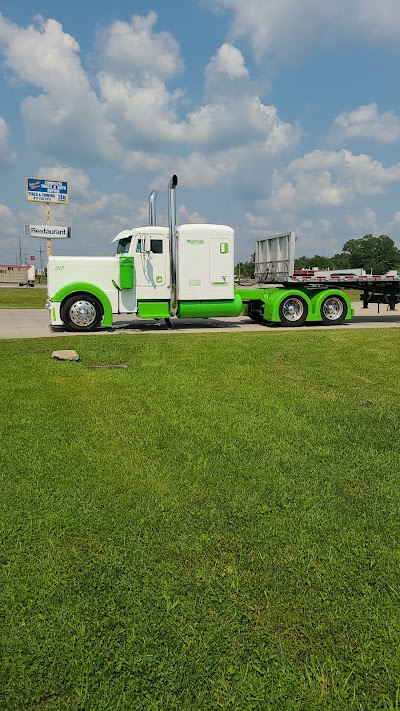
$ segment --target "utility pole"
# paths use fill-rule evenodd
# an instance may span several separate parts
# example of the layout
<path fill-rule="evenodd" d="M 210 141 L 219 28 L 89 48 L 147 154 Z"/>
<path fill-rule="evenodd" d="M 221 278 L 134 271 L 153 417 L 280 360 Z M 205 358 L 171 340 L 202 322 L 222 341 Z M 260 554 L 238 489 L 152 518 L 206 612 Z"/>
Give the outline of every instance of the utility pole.
<path fill-rule="evenodd" d="M 22 262 L 22 255 L 21 238 L 20 236 L 18 237 L 19 243 L 19 263 L 21 266 Z"/>

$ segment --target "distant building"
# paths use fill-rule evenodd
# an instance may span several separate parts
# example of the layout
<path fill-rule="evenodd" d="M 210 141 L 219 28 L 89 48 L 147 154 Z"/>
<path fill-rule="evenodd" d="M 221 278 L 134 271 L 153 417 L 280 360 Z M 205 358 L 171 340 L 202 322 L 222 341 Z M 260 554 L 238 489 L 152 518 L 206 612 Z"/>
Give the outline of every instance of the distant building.
<path fill-rule="evenodd" d="M 30 264 L 0 264 L 0 283 L 5 283 L 23 285 L 34 285 L 35 279 L 35 268 Z"/>

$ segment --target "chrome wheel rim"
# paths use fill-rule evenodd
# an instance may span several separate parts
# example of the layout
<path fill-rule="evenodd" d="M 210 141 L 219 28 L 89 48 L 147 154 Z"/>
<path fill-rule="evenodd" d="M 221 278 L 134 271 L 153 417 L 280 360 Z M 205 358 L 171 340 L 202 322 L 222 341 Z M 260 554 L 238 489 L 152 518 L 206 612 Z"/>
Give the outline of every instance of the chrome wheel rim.
<path fill-rule="evenodd" d="M 71 307 L 69 311 L 69 316 L 71 321 L 75 326 L 86 327 L 90 326 L 95 320 L 96 316 L 96 310 L 92 303 L 88 301 L 84 300 L 79 300 L 74 303 Z"/>
<path fill-rule="evenodd" d="M 287 321 L 295 322 L 299 320 L 303 316 L 304 310 L 304 306 L 302 301 L 297 298 L 293 297 L 287 299 L 284 303 L 282 308 L 282 312 L 284 317 Z"/>
<path fill-rule="evenodd" d="M 344 306 L 342 300 L 337 297 L 329 297 L 324 301 L 323 306 L 323 314 L 325 318 L 329 320 L 334 321 L 340 318 L 343 314 Z"/>

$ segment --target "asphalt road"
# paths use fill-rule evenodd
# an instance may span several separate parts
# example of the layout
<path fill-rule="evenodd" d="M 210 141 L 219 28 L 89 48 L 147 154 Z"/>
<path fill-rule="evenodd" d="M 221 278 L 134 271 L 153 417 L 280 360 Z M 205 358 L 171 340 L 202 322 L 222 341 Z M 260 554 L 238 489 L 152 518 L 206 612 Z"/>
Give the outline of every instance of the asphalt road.
<path fill-rule="evenodd" d="M 268 333 L 286 330 L 299 330 L 292 328 L 287 329 L 276 325 L 266 326 L 255 323 L 246 317 L 233 318 L 197 319 L 172 320 L 173 329 L 167 329 L 163 321 L 144 321 L 134 318 L 128 321 L 126 316 L 116 316 L 113 330 L 101 329 L 94 333 L 112 336 L 122 332 L 131 334 L 156 333 L 172 333 L 176 334 L 193 333 L 250 332 L 262 331 Z M 72 335 L 68 332 L 59 328 L 51 329 L 49 322 L 49 315 L 46 309 L 35 310 L 31 309 L 0 309 L 0 339 L 33 338 Z M 380 304 L 380 314 L 376 304 L 371 304 L 367 310 L 362 309 L 362 304 L 354 303 L 353 307 L 355 311 L 355 315 L 351 321 L 338 326 L 327 327 L 313 324 L 301 327 L 303 331 L 322 328 L 337 329 L 400 327 L 400 304 L 395 312 L 388 311 L 386 306 Z M 75 335 L 95 335 L 91 333 Z"/>

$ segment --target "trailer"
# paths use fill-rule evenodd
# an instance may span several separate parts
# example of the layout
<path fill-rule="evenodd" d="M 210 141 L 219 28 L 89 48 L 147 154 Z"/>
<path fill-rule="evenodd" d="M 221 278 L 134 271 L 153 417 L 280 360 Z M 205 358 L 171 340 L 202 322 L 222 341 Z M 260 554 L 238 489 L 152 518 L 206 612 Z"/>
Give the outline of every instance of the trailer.
<path fill-rule="evenodd" d="M 396 310 L 396 304 L 400 302 L 400 278 L 396 272 L 390 272 L 384 275 L 345 273 L 336 273 L 319 275 L 312 271 L 300 273 L 294 269 L 295 251 L 295 232 L 290 232 L 271 236 L 257 241 L 255 259 L 255 281 L 259 288 L 267 286 L 272 287 L 269 299 L 271 305 L 267 308 L 257 300 L 248 306 L 248 311 L 251 318 L 269 320 L 289 326 L 299 326 L 308 321 L 315 321 L 327 325 L 336 325 L 353 316 L 353 310 L 345 290 L 351 289 L 360 291 L 360 299 L 366 309 L 370 303 L 385 304 L 389 310 Z"/>
<path fill-rule="evenodd" d="M 353 315 L 350 301 L 338 282 L 319 281 L 311 284 L 293 276 L 295 233 L 270 237 L 257 243 L 256 282 L 252 289 L 238 288 L 234 275 L 234 230 L 227 225 L 197 224 L 176 225 L 176 187 L 179 181 L 174 174 L 168 185 L 168 227 L 158 226 L 156 222 L 156 192 L 151 192 L 149 204 L 149 225 L 123 230 L 113 240 L 117 252 L 111 257 L 48 257 L 48 302 L 51 325 L 64 327 L 71 331 L 85 332 L 94 330 L 100 326 L 112 328 L 114 314 L 129 314 L 141 319 L 163 319 L 171 326 L 171 318 L 195 318 L 238 317 L 244 314 L 262 323 L 279 323 L 290 326 L 299 326 L 311 321 L 332 325 L 340 323 Z"/>
<path fill-rule="evenodd" d="M 27 265 L 17 264 L 4 264 L 0 266 L 0 283 L 5 284 L 11 284 L 21 286 L 25 286 L 34 287 L 35 281 L 35 271 L 34 267 L 28 264 Z"/>

